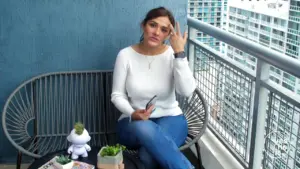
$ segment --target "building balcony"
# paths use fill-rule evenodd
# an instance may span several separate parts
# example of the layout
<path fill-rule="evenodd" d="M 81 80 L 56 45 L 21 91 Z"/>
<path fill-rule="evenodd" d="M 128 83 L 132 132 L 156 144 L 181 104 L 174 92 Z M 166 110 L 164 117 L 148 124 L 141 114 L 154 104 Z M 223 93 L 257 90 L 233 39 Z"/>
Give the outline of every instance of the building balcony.
<path fill-rule="evenodd" d="M 278 25 L 280 24 L 274 24 L 274 23 L 270 25 L 274 26 L 272 27 L 275 28 L 281 31 L 286 31 L 286 26 Z"/>
<path fill-rule="evenodd" d="M 275 48 L 273 49 L 281 51 L 281 53 L 284 52 L 284 46 L 282 46 L 278 44 L 271 43 L 271 48 Z"/>
<path fill-rule="evenodd" d="M 286 49 L 286 52 L 293 55 L 298 56 L 299 53 L 295 51 L 290 49 Z"/>
<path fill-rule="evenodd" d="M 248 34 L 248 39 L 252 40 L 257 42 L 259 39 L 259 37 L 254 35 Z"/>
<path fill-rule="evenodd" d="M 258 33 L 259 32 L 259 28 L 257 28 L 254 26 L 249 26 L 248 29 L 249 30 L 253 32 L 257 32 Z"/>
<path fill-rule="evenodd" d="M 235 32 L 235 28 L 233 27 L 229 27 L 228 30 L 233 33 Z"/>
<path fill-rule="evenodd" d="M 292 22 L 293 21 L 297 23 L 300 23 L 300 18 L 295 16 L 289 16 L 289 18 Z"/>
<path fill-rule="evenodd" d="M 288 28 L 288 32 L 293 34 L 296 35 L 300 35 L 300 31 L 296 31 L 298 30 Z"/>
<path fill-rule="evenodd" d="M 229 15 L 235 17 L 236 17 L 236 13 L 235 12 L 229 11 Z"/>
<path fill-rule="evenodd" d="M 264 38 L 259 38 L 259 43 L 264 46 L 269 47 L 270 45 L 270 40 L 262 39 Z"/>
<path fill-rule="evenodd" d="M 300 42 L 295 40 L 289 39 L 287 39 L 287 42 L 294 45 L 299 46 L 300 46 Z"/>
<path fill-rule="evenodd" d="M 245 34 L 247 33 L 240 30 L 236 29 L 236 32 L 235 33 L 241 36 L 248 36 Z"/>
<path fill-rule="evenodd" d="M 259 19 L 254 18 L 250 18 L 250 21 L 256 23 L 260 23 L 259 20 Z"/>
<path fill-rule="evenodd" d="M 208 105 L 210 114 L 208 129 L 200 141 L 203 161 L 205 169 L 221 168 L 232 169 L 242 168 L 257 169 L 276 169 L 299 168 L 297 160 L 300 158 L 297 154 L 300 150 L 297 145 L 300 140 L 298 136 L 300 132 L 300 96 L 289 89 L 291 83 L 286 83 L 282 76 L 277 76 L 281 79 L 279 84 L 272 80 L 272 71 L 270 71 L 270 67 L 286 72 L 300 79 L 300 61 L 287 56 L 281 53 L 242 37 L 238 36 L 195 19 L 188 17 L 188 24 L 189 35 L 188 42 L 188 53 L 190 66 L 193 71 L 198 87 L 204 95 Z M 244 53 L 239 53 L 240 57 L 233 55 L 227 56 L 202 43 L 196 39 L 196 32 L 200 32 L 199 31 L 209 35 L 225 43 L 230 46 L 234 47 L 232 51 L 241 51 Z M 249 55 L 253 56 L 256 60 L 256 65 L 254 71 L 246 66 L 248 61 L 244 58 Z M 280 50 L 284 50 L 284 47 L 272 45 Z M 293 88 L 299 88 L 297 82 Z"/>
<path fill-rule="evenodd" d="M 285 37 L 284 36 L 273 33 L 272 34 L 272 38 L 275 38 L 279 40 L 284 41 L 285 39 Z"/>
<path fill-rule="evenodd" d="M 266 26 L 271 26 L 271 23 L 266 21 L 263 21 L 262 19 L 261 23 Z"/>
<path fill-rule="evenodd" d="M 298 12 L 299 10 L 300 12 L 300 7 L 294 5 L 290 5 L 290 9 Z"/>
<path fill-rule="evenodd" d="M 270 36 L 271 33 L 268 31 L 261 29 L 260 28 L 260 32 L 265 35 L 268 36 Z"/>
<path fill-rule="evenodd" d="M 236 17 L 240 19 L 246 20 L 247 18 L 248 17 L 240 14 L 236 14 Z"/>
<path fill-rule="evenodd" d="M 206 99 L 210 114 L 208 128 L 200 141 L 203 162 L 206 169 L 238 169 L 242 168 L 257 169 L 262 168 L 266 169 L 277 168 L 296 168 L 298 158 L 297 153 L 300 142 L 299 134 L 300 104 L 300 96 L 286 88 L 283 83 L 278 84 L 270 80 L 269 69 L 271 65 L 300 79 L 300 62 L 244 38 L 195 19 L 188 17 L 188 33 L 187 51 L 190 67 L 193 72 L 198 87 Z M 97 10 L 93 12 L 94 8 L 86 8 L 93 5 L 74 4 L 76 11 L 66 10 L 67 16 L 58 17 L 60 22 L 52 22 L 55 17 L 65 13 L 56 13 L 57 9 L 42 3 L 43 8 L 34 5 L 34 10 L 18 8 L 15 3 L 10 7 L 17 12 L 7 16 L 17 17 L 11 25 L 12 17 L 8 17 L 7 23 L 1 20 L 1 24 L 9 24 L 6 30 L 0 31 L 2 47 L 6 47 L 6 43 L 10 43 L 9 50 L 16 54 L 11 56 L 22 55 L 14 58 L 11 62 L 23 62 L 27 65 L 20 67 L 12 67 L 14 75 L 19 75 L 6 78 L 16 83 L 21 77 L 30 76 L 35 73 L 48 71 L 52 65 L 57 65 L 57 69 L 61 70 L 65 67 L 81 69 L 88 67 L 96 68 L 103 67 L 109 68 L 107 61 L 112 61 L 114 58 L 107 57 L 114 53 L 101 53 L 105 50 L 109 51 L 133 41 L 134 38 L 125 41 L 129 36 L 122 36 L 130 33 L 131 28 L 127 19 L 137 19 L 136 14 L 127 12 L 132 10 L 124 9 L 122 5 L 129 5 L 127 1 L 116 8 L 100 4 L 95 7 L 107 8 L 107 12 L 114 8 L 114 17 L 107 17 L 111 14 L 101 15 L 104 10 Z M 232 54 L 228 57 L 197 40 L 197 31 L 204 33 L 231 47 Z M 55 15 L 47 17 L 50 12 L 46 10 L 47 15 L 35 20 L 30 16 L 39 16 L 38 11 L 45 11 L 49 6 L 54 10 Z M 61 31 L 55 36 L 47 35 L 48 27 L 54 26 Z M 57 55 L 57 58 L 69 54 L 66 58 L 61 58 L 55 64 L 52 57 L 41 57 L 47 52 L 51 55 Z M 34 64 L 32 68 L 26 64 L 27 58 L 22 57 L 28 54 Z M 9 38 L 2 39 L 7 31 L 14 35 L 12 43 Z M 24 74 L 24 67 L 30 68 L 32 74 Z M 82 59 L 89 60 L 90 66 L 82 65 Z M 245 16 L 233 13 L 229 14 L 246 20 Z M 20 23 L 25 29 L 12 29 Z M 89 52 L 87 45 L 91 45 L 96 51 Z M 53 51 L 47 46 L 53 46 L 62 52 Z M 81 58 L 87 53 L 94 56 L 88 58 Z M 75 17 L 88 9 L 88 14 Z M 289 29 L 293 33 L 300 35 L 300 31 Z M 249 61 L 248 54 L 254 57 L 255 61 Z M 287 150 L 281 143 L 289 142 Z M 258 28 L 250 27 L 255 33 L 259 32 Z M 299 79 L 296 84 L 295 89 L 300 89 Z M 258 41 L 260 36 L 249 36 Z M 251 18 L 252 22 L 259 23 L 259 20 Z M 110 25 L 104 25 L 100 20 L 104 20 Z M 240 34 L 246 36 L 246 32 L 236 31 Z M 121 23 L 114 26 L 111 18 L 115 19 L 114 23 Z M 10 149 L 0 152 L 5 155 Z M 73 47 L 84 46 L 73 51 Z M 27 34 L 22 31 L 29 27 Z M 76 24 L 72 24 L 71 19 L 76 20 Z M 41 42 L 45 44 L 35 49 Z M 58 7 L 65 9 L 59 2 Z M 289 140 L 285 140 L 283 136 L 288 136 Z M 175 11 L 178 16 L 182 11 Z M 235 27 L 228 30 L 235 32 Z M 23 50 L 30 47 L 34 51 L 28 50 Z M 20 40 L 19 46 L 14 44 Z M 37 34 L 34 29 L 40 29 Z M 9 81 L 4 85 L 11 85 Z M 21 15 L 27 14 L 24 19 Z M 124 13 L 116 13 L 121 10 Z M 125 26 L 125 32 L 121 32 Z M 20 33 L 25 35 L 18 37 Z M 24 54 L 17 51 L 25 51 Z M 121 18 L 115 17 L 125 15 Z M 65 47 L 64 43 L 70 45 Z M 255 65 L 254 69 L 249 67 Z M 26 11 L 33 11 L 31 14 Z M 69 30 L 68 33 L 62 30 Z M 116 36 L 110 37 L 113 33 Z M 106 26 L 111 27 L 101 29 Z M 73 41 L 77 43 L 67 43 Z M 67 62 L 72 60 L 77 62 Z M 270 43 L 268 40 L 263 42 Z M 11 30 L 20 30 L 15 32 Z M 3 72 L 2 66 L 0 72 Z M 32 22 L 26 23 L 27 20 Z M 80 34 L 75 36 L 72 34 Z M 59 36 L 63 36 L 60 40 Z M 14 87 L 14 83 L 10 88 Z M 298 53 L 293 53 L 298 56 Z"/>

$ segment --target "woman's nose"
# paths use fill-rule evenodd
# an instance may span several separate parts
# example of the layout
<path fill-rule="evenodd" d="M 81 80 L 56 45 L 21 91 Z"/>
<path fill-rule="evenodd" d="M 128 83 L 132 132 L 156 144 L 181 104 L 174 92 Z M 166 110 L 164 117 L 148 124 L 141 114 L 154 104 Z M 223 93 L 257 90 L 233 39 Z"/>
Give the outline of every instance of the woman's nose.
<path fill-rule="evenodd" d="M 155 34 L 158 35 L 159 35 L 160 31 L 158 28 L 155 30 Z"/>

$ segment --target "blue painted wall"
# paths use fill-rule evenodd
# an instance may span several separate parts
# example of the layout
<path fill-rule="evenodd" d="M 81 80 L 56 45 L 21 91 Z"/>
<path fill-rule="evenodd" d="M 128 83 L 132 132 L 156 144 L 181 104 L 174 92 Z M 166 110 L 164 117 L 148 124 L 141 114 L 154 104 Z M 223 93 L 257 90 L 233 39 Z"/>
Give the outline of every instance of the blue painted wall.
<path fill-rule="evenodd" d="M 163 1 L 159 0 L 127 0 L 125 1 L 117 0 L 12 0 L 0 0 L 0 107 L 2 112 L 3 106 L 10 93 L 20 84 L 24 81 L 32 77 L 46 72 L 74 70 L 107 69 L 113 69 L 113 65 L 118 51 L 122 48 L 138 42 L 141 32 L 139 25 L 148 10 L 158 6 L 164 6 L 170 9 L 182 26 L 186 23 L 186 13 L 187 0 L 167 0 Z M 2 130 L 0 130 L 0 163 L 15 162 L 16 156 L 16 151 L 7 140 L 4 135 Z"/>

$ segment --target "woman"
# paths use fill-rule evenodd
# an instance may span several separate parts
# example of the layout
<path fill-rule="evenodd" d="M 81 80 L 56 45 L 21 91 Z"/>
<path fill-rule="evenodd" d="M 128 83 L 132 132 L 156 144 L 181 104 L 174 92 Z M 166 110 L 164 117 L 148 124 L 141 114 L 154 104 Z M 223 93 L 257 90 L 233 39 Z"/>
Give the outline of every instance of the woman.
<path fill-rule="evenodd" d="M 159 165 L 164 168 L 177 169 L 189 169 L 194 168 L 185 156 L 180 152 L 179 148 L 184 142 L 187 136 L 188 129 L 186 120 L 179 107 L 175 97 L 175 91 L 184 96 L 190 96 L 196 88 L 195 81 L 189 68 L 187 59 L 183 50 L 187 40 L 187 33 L 181 34 L 179 24 L 176 24 L 176 31 L 174 30 L 175 24 L 174 18 L 170 11 L 163 7 L 159 7 L 149 11 L 141 25 L 143 33 L 140 43 L 125 48 L 120 51 L 117 57 L 114 70 L 113 81 L 113 87 L 111 96 L 111 100 L 116 107 L 122 114 L 118 121 L 117 132 L 119 142 L 129 148 L 134 148 L 138 149 L 140 159 L 145 165 L 147 169 L 157 169 Z M 146 109 L 147 102 L 156 94 L 157 100 L 155 104 Z M 164 42 L 169 39 L 171 46 L 165 45 Z"/>

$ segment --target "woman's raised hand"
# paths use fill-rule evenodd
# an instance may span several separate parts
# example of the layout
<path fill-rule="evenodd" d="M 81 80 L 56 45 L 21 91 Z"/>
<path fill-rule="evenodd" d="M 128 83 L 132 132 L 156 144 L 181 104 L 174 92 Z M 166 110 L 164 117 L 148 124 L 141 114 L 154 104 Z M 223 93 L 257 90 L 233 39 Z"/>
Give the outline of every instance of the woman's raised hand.
<path fill-rule="evenodd" d="M 180 26 L 178 22 L 176 22 L 176 32 L 173 26 L 172 25 L 171 23 L 169 26 L 171 31 L 170 34 L 170 43 L 175 53 L 181 52 L 184 51 L 184 47 L 187 41 L 187 34 L 186 30 L 183 36 L 182 35 L 180 30 Z"/>

